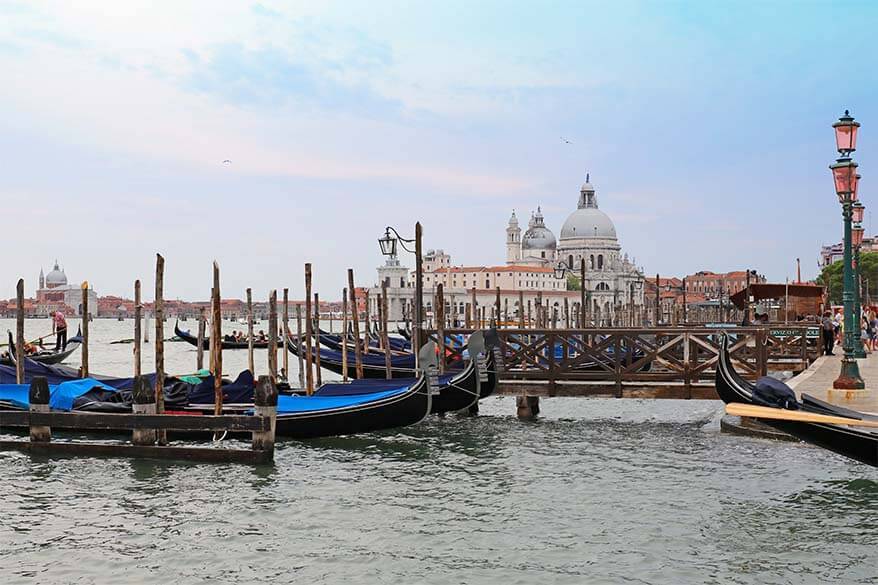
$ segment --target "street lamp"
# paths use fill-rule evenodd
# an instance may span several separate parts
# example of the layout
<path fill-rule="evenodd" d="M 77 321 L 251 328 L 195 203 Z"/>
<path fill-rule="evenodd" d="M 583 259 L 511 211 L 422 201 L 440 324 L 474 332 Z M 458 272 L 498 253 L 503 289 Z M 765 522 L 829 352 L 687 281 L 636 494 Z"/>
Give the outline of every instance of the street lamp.
<path fill-rule="evenodd" d="M 860 255 L 865 229 L 861 223 L 864 213 L 865 206 L 858 201 L 854 204 L 852 213 L 854 224 L 852 231 L 852 244 L 854 248 L 854 254 L 853 267 L 855 288 L 854 289 L 855 295 L 854 312 L 856 316 L 857 326 L 854 331 L 855 355 L 856 359 L 864 359 L 866 355 L 863 345 L 862 334 L 862 328 L 859 323 L 862 318 L 862 307 L 861 288 Z"/>
<path fill-rule="evenodd" d="M 396 256 L 397 242 L 406 251 L 415 255 L 416 263 L 415 296 L 413 338 L 413 346 L 416 362 L 419 351 L 425 340 L 422 332 L 423 320 L 423 280 L 422 257 L 422 228 L 420 222 L 415 223 L 415 237 L 411 239 L 403 238 L 395 228 L 387 226 L 383 237 L 378 240 L 381 253 L 386 256 Z M 414 244 L 414 249 L 409 248 L 409 244 Z"/>
<path fill-rule="evenodd" d="M 837 196 L 842 207 L 844 225 L 843 292 L 844 318 L 843 356 L 839 377 L 832 383 L 835 389 L 863 389 L 865 385 L 856 362 L 855 330 L 859 330 L 859 317 L 855 313 L 855 288 L 853 263 L 854 231 L 852 227 L 854 204 L 857 200 L 858 177 L 856 170 L 858 165 L 848 156 L 856 149 L 856 141 L 859 124 L 846 112 L 834 125 L 838 152 L 842 155 L 836 162 L 829 167 L 832 173 Z"/>

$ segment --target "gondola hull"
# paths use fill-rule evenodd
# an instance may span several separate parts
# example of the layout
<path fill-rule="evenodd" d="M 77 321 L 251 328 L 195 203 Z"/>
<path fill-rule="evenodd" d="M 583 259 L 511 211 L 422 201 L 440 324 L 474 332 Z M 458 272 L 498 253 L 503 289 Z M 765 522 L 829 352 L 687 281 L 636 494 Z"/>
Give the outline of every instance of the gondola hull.
<path fill-rule="evenodd" d="M 878 466 L 878 433 L 861 430 L 849 426 L 768 419 L 759 419 L 765 424 L 789 434 L 805 442 L 816 445 L 868 465 Z M 753 385 L 735 372 L 728 351 L 728 338 L 724 335 L 720 345 L 720 353 L 715 381 L 717 394 L 724 403 L 757 404 L 752 397 Z M 807 401 L 802 404 L 803 410 L 820 413 L 820 409 Z"/>
<path fill-rule="evenodd" d="M 276 431 L 277 436 L 301 439 L 308 439 L 364 433 L 408 426 L 421 421 L 430 411 L 432 401 L 425 378 L 421 377 L 403 393 L 379 400 L 360 405 L 335 409 L 277 414 Z"/>
<path fill-rule="evenodd" d="M 180 330 L 175 322 L 175 334 L 181 339 L 198 348 L 198 338 L 187 331 Z M 249 346 L 247 342 L 232 342 L 223 340 L 222 343 L 222 350 L 246 350 Z M 268 349 L 269 341 L 254 341 L 253 347 L 256 349 Z M 208 337 L 204 337 L 202 344 L 202 348 L 206 350 L 210 349 L 210 342 Z M 281 344 L 279 340 L 278 344 L 279 348 Z"/>
<path fill-rule="evenodd" d="M 60 364 L 76 351 L 81 346 L 81 338 L 79 334 L 69 340 L 65 349 L 58 352 L 47 352 L 40 354 L 26 356 L 27 358 L 39 363 L 50 365 Z M 11 332 L 8 332 L 8 356 L 4 356 L 0 357 L 0 365 L 15 365 L 15 357 L 16 347 Z"/>

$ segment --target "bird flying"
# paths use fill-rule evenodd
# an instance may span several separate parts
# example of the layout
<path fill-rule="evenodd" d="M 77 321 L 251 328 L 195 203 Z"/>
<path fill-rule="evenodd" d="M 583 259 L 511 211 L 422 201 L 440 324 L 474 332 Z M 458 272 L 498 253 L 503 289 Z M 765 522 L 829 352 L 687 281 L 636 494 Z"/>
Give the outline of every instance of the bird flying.
<path fill-rule="evenodd" d="M 572 144 L 572 141 L 569 140 L 563 137 L 560 137 L 560 138 L 564 143 L 568 144 Z"/>

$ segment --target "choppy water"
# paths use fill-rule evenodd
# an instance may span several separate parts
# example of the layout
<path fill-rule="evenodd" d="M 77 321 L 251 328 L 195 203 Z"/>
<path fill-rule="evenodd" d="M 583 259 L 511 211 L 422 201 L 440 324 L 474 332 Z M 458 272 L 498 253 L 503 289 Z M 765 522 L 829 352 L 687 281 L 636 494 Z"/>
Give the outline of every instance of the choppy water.
<path fill-rule="evenodd" d="M 0 583 L 344 583 L 670 583 L 878 583 L 878 471 L 815 448 L 719 434 L 716 402 L 555 399 L 542 401 L 543 416 L 536 422 L 517 421 L 512 398 L 492 398 L 484 401 L 478 418 L 434 418 L 408 429 L 354 437 L 279 444 L 275 466 L 204 465 L 111 459 L 41 458 L 0 452 Z M 112 358 L 119 347 L 94 345 L 92 370 L 120 374 L 125 360 Z M 167 344 L 169 371 L 190 370 L 195 354 L 179 344 Z M 96 321 L 91 331 L 125 324 Z"/>

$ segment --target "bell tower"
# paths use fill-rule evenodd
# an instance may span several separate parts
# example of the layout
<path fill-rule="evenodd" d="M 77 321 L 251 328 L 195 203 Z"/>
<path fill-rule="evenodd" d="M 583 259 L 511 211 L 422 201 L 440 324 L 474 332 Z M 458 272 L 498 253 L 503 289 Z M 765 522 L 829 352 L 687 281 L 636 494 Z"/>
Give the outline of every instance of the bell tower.
<path fill-rule="evenodd" d="M 507 236 L 506 249 L 507 247 L 507 264 L 514 264 L 520 261 L 521 255 L 521 231 L 514 209 L 513 211 L 506 230 Z"/>

